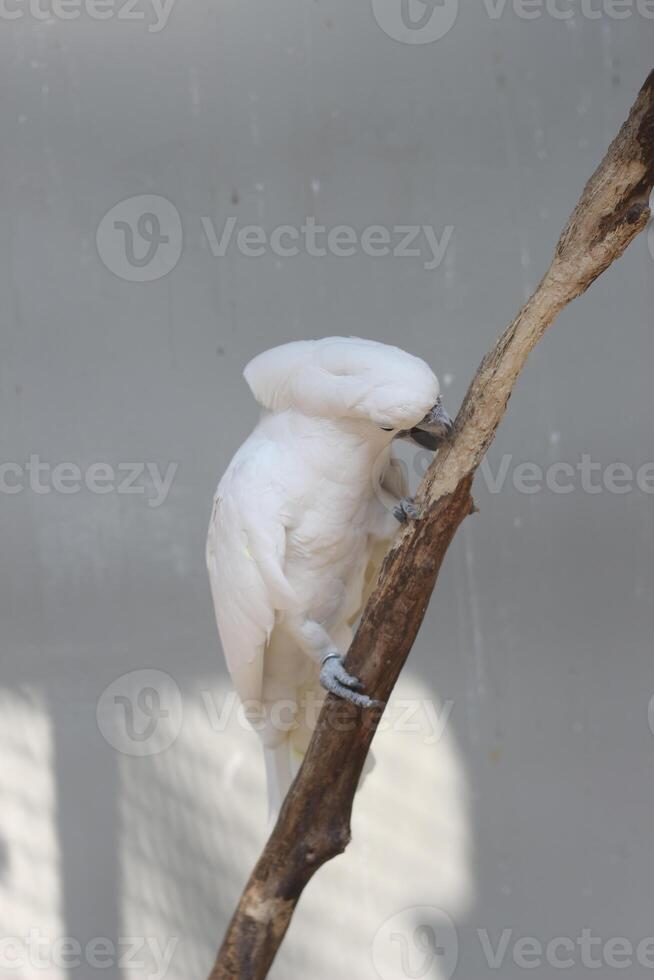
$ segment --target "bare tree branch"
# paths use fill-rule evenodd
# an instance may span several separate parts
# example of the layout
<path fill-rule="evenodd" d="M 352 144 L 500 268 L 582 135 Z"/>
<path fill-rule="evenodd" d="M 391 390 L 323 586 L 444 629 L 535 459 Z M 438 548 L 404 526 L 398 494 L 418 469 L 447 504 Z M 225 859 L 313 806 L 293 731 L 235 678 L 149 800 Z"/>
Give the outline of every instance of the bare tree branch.
<path fill-rule="evenodd" d="M 373 697 L 387 702 L 416 637 L 445 554 L 460 523 L 474 508 L 470 494 L 472 479 L 495 434 L 513 388 L 530 352 L 564 307 L 583 292 L 626 248 L 651 217 L 648 203 L 654 182 L 654 70 L 641 90 L 629 116 L 596 172 L 590 179 L 558 243 L 552 264 L 531 298 L 479 366 L 457 418 L 454 437 L 437 455 L 419 489 L 417 500 L 422 508 L 421 518 L 409 524 L 398 535 L 385 560 L 379 582 L 366 607 L 346 660 L 346 669 L 360 677 Z M 303 764 L 290 790 L 273 833 L 253 871 L 230 924 L 209 980 L 260 980 L 266 976 L 306 884 L 321 865 L 344 850 L 350 839 L 350 817 L 354 795 L 380 713 L 364 712 L 330 695 L 326 700 Z"/>

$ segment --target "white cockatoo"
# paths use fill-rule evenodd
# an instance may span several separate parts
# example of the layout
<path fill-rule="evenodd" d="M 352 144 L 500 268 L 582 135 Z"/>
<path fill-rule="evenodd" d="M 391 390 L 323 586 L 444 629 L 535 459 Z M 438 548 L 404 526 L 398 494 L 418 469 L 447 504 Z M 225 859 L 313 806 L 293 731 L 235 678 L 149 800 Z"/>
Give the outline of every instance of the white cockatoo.
<path fill-rule="evenodd" d="M 307 746 L 321 702 L 327 690 L 365 709 L 373 704 L 358 680 L 345 671 L 342 661 L 352 638 L 352 628 L 376 579 L 385 550 L 398 522 L 417 517 L 401 467 L 391 450 L 395 437 L 404 437 L 435 450 L 453 426 L 441 403 L 438 380 L 426 362 L 393 346 L 356 338 L 330 338 L 288 343 L 257 355 L 244 370 L 245 381 L 264 410 L 257 426 L 232 459 L 215 493 L 207 544 L 207 563 L 219 632 L 231 679 L 264 746 L 271 816 L 278 811 Z"/>

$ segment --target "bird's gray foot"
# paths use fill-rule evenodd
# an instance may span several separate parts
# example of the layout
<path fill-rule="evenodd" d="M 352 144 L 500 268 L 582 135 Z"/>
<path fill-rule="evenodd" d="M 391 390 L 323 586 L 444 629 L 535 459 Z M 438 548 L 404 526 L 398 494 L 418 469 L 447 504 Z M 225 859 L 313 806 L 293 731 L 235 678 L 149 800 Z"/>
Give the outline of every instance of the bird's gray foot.
<path fill-rule="evenodd" d="M 362 708 L 381 706 L 381 702 L 376 701 L 361 693 L 363 686 L 359 680 L 348 673 L 343 666 L 343 657 L 337 653 L 330 653 L 323 659 L 320 674 L 320 682 L 324 688 L 337 696 Z"/>
<path fill-rule="evenodd" d="M 420 517 L 420 511 L 412 497 L 404 497 L 399 501 L 398 505 L 393 508 L 393 514 L 399 523 L 405 523 L 407 519 L 414 520 Z"/>

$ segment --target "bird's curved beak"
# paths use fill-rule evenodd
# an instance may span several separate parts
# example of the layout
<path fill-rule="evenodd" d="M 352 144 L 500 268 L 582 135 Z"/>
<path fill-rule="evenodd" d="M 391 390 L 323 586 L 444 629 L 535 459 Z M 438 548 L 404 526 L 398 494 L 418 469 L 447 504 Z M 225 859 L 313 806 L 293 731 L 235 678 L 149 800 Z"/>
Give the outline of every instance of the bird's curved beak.
<path fill-rule="evenodd" d="M 401 433 L 401 437 L 410 439 L 418 445 L 431 451 L 436 451 L 443 442 L 451 435 L 454 425 L 453 421 L 445 409 L 440 396 L 436 403 L 419 425 Z"/>

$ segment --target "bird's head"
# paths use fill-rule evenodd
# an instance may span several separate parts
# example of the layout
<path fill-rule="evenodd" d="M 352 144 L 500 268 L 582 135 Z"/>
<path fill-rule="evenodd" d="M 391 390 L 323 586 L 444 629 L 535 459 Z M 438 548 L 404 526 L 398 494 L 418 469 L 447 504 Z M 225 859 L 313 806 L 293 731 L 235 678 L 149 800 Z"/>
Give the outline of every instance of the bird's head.
<path fill-rule="evenodd" d="M 336 420 L 345 419 L 361 423 L 373 431 L 387 432 L 389 441 L 396 437 L 409 438 L 425 448 L 434 449 L 452 432 L 452 421 L 442 405 L 438 380 L 428 365 L 422 360 L 395 347 L 372 341 L 355 338 L 330 337 L 318 340 L 292 342 L 261 353 L 246 366 L 244 376 L 258 402 L 269 411 L 279 412 L 291 409 L 313 416 Z"/>

